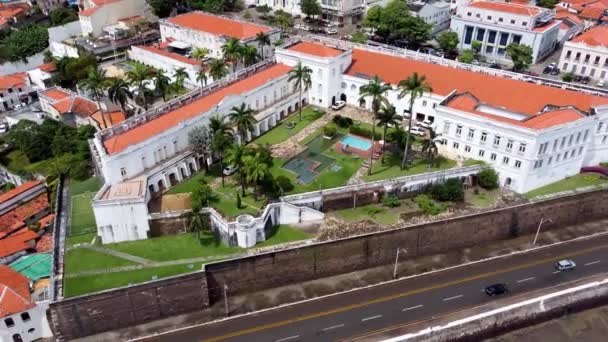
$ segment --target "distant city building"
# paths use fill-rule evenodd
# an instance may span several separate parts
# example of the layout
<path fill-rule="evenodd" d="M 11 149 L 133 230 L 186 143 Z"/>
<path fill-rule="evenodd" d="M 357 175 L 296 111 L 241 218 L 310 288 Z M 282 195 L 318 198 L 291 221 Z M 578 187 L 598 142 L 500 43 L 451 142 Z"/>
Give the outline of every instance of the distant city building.
<path fill-rule="evenodd" d="M 560 57 L 559 64 L 560 69 L 564 72 L 568 72 L 576 75 L 587 76 L 593 79 L 598 80 L 608 81 L 607 75 L 608 71 L 608 26 L 598 26 L 592 28 L 571 40 L 565 43 Z"/>
<path fill-rule="evenodd" d="M 509 57 L 505 54 L 508 45 L 515 43 L 526 45 L 532 48 L 533 64 L 553 52 L 557 44 L 560 22 L 554 20 L 555 12 L 544 8 L 512 3 L 489 1 L 478 1 L 457 8 L 457 12 L 451 19 L 451 30 L 458 33 L 460 40 L 459 49 L 469 49 L 474 41 L 482 42 L 481 54 L 488 58 L 504 61 L 508 61 Z"/>
<path fill-rule="evenodd" d="M 0 76 L 0 112 L 7 111 L 18 107 L 25 103 L 29 103 L 35 95 L 36 91 L 33 87 L 27 73 L 16 73 L 14 74 Z"/>
<path fill-rule="evenodd" d="M 106 33 L 104 29 L 119 24 L 119 22 L 139 17 L 144 18 L 149 21 L 155 21 L 156 19 L 150 7 L 145 0 L 85 0 L 80 3 L 81 9 L 79 13 L 79 18 L 81 27 L 82 35 L 86 36 L 99 37 L 105 33 L 111 40 L 113 34 L 121 34 L 116 32 L 124 29 L 117 28 Z"/>
<path fill-rule="evenodd" d="M 585 27 L 585 21 L 577 16 L 576 14 L 565 11 L 557 11 L 555 18 L 556 20 L 560 21 L 559 31 L 558 36 L 558 41 L 561 46 L 567 41 L 571 39 L 584 31 Z"/>
<path fill-rule="evenodd" d="M 432 26 L 432 35 L 435 35 L 440 32 L 449 28 L 450 26 L 450 20 L 451 16 L 450 3 L 442 0 L 416 0 L 407 2 L 409 8 L 413 15 L 417 16 L 424 20 L 428 24 Z"/>

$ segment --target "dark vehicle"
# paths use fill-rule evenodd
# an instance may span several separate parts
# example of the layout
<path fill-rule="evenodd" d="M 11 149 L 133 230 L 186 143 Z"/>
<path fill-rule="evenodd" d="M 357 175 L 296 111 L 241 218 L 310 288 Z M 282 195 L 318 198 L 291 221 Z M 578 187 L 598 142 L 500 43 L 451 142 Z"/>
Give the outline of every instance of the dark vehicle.
<path fill-rule="evenodd" d="M 577 82 L 581 82 L 583 78 L 581 77 L 583 76 L 578 75 L 574 77 L 574 81 Z"/>
<path fill-rule="evenodd" d="M 549 66 L 547 66 L 543 69 L 542 73 L 544 74 L 548 74 L 552 72 L 553 70 L 553 68 Z"/>
<path fill-rule="evenodd" d="M 551 75 L 559 75 L 560 73 L 560 69 L 556 67 L 557 68 L 555 68 L 551 71 Z"/>
<path fill-rule="evenodd" d="M 494 64 L 490 64 L 489 67 L 489 68 L 498 69 L 499 69 L 499 70 L 503 68 L 498 64 L 496 63 L 492 63 Z"/>
<path fill-rule="evenodd" d="M 508 291 L 506 286 L 507 285 L 498 283 L 499 284 L 494 284 L 486 287 L 484 291 L 489 296 L 494 296 L 503 294 L 507 292 Z"/>
<path fill-rule="evenodd" d="M 589 76 L 584 76 L 581 81 L 581 83 L 586 84 L 590 83 L 591 80 Z"/>

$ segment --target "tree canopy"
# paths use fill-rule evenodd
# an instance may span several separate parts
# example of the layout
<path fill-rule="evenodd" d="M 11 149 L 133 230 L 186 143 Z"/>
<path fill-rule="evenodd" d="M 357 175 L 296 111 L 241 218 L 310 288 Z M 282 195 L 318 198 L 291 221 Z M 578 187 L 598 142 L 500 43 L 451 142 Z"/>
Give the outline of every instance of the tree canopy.
<path fill-rule="evenodd" d="M 300 3 L 300 8 L 303 14 L 304 13 L 308 17 L 312 16 L 316 16 L 321 14 L 321 8 L 320 4 L 318 0 L 302 0 Z"/>
<path fill-rule="evenodd" d="M 49 12 L 49 15 L 51 26 L 58 26 L 66 24 L 75 21 L 79 20 L 78 15 L 74 9 L 67 7 L 61 7 L 56 9 Z"/>
<path fill-rule="evenodd" d="M 95 55 L 91 54 L 82 54 L 79 58 L 66 57 L 62 58 L 57 61 L 58 74 L 55 79 L 64 87 L 69 87 L 78 82 L 87 78 L 89 70 L 96 68 L 97 64 Z"/>
<path fill-rule="evenodd" d="M 445 54 L 449 54 L 453 52 L 457 49 L 459 42 L 459 38 L 457 33 L 452 31 L 444 31 L 437 37 L 437 41 L 440 47 L 444 52 Z"/>
<path fill-rule="evenodd" d="M 514 65 L 513 68 L 514 71 L 522 71 L 528 68 L 532 63 L 533 58 L 532 56 L 533 52 L 532 48 L 526 45 L 520 44 L 510 44 L 506 50 L 507 54 L 511 59 Z"/>
<path fill-rule="evenodd" d="M 559 0 L 540 0 L 537 2 L 537 6 L 544 7 L 544 8 L 553 9 L 558 2 L 559 4 Z"/>
<path fill-rule="evenodd" d="M 169 16 L 174 8 L 176 7 L 178 1 L 174 0 L 147 0 L 148 3 L 152 9 L 155 15 L 161 18 L 164 18 Z"/>
<path fill-rule="evenodd" d="M 48 47 L 48 30 L 46 27 L 38 25 L 30 25 L 22 27 L 18 30 L 12 32 L 0 40 L 0 62 L 5 61 L 12 61 L 10 62 L 25 60 L 29 57 L 37 53 L 41 52 Z"/>
<path fill-rule="evenodd" d="M 374 29 L 375 33 L 384 39 L 387 43 L 392 43 L 399 40 L 405 41 L 406 45 L 411 48 L 417 48 L 423 43 L 431 38 L 431 31 L 432 27 L 421 18 L 412 16 L 405 2 L 398 0 L 391 0 L 384 8 L 376 5 L 370 8 L 364 21 L 365 26 Z"/>

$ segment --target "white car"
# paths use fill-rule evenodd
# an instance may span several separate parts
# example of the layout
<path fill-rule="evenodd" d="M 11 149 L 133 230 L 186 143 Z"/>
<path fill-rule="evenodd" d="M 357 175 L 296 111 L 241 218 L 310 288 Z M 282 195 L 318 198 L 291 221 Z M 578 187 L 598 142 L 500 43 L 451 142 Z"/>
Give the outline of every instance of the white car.
<path fill-rule="evenodd" d="M 310 27 L 306 25 L 301 25 L 297 24 L 293 27 L 296 29 L 297 29 L 305 31 L 310 31 Z"/>
<path fill-rule="evenodd" d="M 576 268 L 576 265 L 572 260 L 566 259 L 558 261 L 555 265 L 555 268 L 559 271 L 561 271 L 572 270 Z"/>
<path fill-rule="evenodd" d="M 601 87 L 603 88 L 605 84 L 603 80 L 600 80 L 596 85 L 598 86 L 596 87 Z"/>
<path fill-rule="evenodd" d="M 412 135 L 419 136 L 424 136 L 425 134 L 425 132 L 418 127 L 412 127 L 410 132 L 411 132 Z"/>
<path fill-rule="evenodd" d="M 417 126 L 424 127 L 422 128 L 427 128 L 427 129 L 431 127 L 432 122 L 428 120 L 425 120 L 421 122 L 417 122 Z"/>
<path fill-rule="evenodd" d="M 344 107 L 345 107 L 346 103 L 345 101 L 337 101 L 330 107 L 334 110 L 339 110 Z"/>
<path fill-rule="evenodd" d="M 480 62 L 476 59 L 475 59 L 470 63 L 473 65 L 479 66 L 480 64 Z"/>
<path fill-rule="evenodd" d="M 239 168 L 231 165 L 227 165 L 223 170 L 223 174 L 227 176 L 229 176 L 236 172 L 238 169 Z"/>
<path fill-rule="evenodd" d="M 325 27 L 324 32 L 329 35 L 334 35 L 338 33 L 339 32 L 335 29 L 330 28 L 326 28 Z"/>

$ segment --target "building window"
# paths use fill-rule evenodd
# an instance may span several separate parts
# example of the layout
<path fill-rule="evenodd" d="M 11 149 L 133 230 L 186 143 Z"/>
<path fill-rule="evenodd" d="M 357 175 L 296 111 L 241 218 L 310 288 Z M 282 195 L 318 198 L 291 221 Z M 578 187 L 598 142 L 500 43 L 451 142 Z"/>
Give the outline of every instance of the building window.
<path fill-rule="evenodd" d="M 598 56 L 596 56 L 594 60 L 594 64 L 596 64 L 596 65 L 600 63 L 600 57 Z"/>
<path fill-rule="evenodd" d="M 505 156 L 506 157 L 503 157 L 502 163 L 506 165 L 509 163 L 509 158 Z"/>
<path fill-rule="evenodd" d="M 493 144 L 496 146 L 500 145 L 500 143 L 501 137 L 499 136 L 495 136 Z"/>
<path fill-rule="evenodd" d="M 581 155 L 583 151 L 583 147 L 582 146 L 580 147 L 579 148 L 578 154 Z"/>
<path fill-rule="evenodd" d="M 490 45 L 487 45 L 486 48 L 486 53 L 490 54 L 493 53 L 494 47 Z"/>
<path fill-rule="evenodd" d="M 517 160 L 516 160 L 514 164 L 515 168 L 520 168 L 521 166 L 521 161 Z"/>
<path fill-rule="evenodd" d="M 446 136 L 449 132 L 450 126 L 450 122 L 446 122 L 448 121 L 444 122 L 444 127 L 443 131 Z"/>
<path fill-rule="evenodd" d="M 456 149 L 460 148 L 459 147 L 459 143 L 458 142 L 454 142 L 453 144 L 453 148 Z"/>
<path fill-rule="evenodd" d="M 467 16 L 471 16 L 472 13 L 471 12 L 467 12 Z"/>
<path fill-rule="evenodd" d="M 122 167 L 124 168 L 120 168 L 121 177 L 122 176 L 126 176 L 126 168 Z"/>
<path fill-rule="evenodd" d="M 11 318 L 6 318 L 4 321 L 6 326 L 9 327 L 9 328 L 14 326 L 15 324 L 13 319 Z"/>
<path fill-rule="evenodd" d="M 524 21 L 523 23 L 522 21 L 522 26 L 526 26 L 527 24 L 528 23 Z"/>
<path fill-rule="evenodd" d="M 483 42 L 485 34 L 485 29 L 478 28 L 476 38 L 479 42 Z"/>
<path fill-rule="evenodd" d="M 492 18 L 492 16 L 487 16 L 487 20 L 491 20 Z"/>
<path fill-rule="evenodd" d="M 464 152 L 470 152 L 471 151 L 471 147 L 467 145 L 466 145 L 464 150 L 466 151 Z"/>
<path fill-rule="evenodd" d="M 561 142 L 560 145 L 560 149 L 563 148 L 564 148 L 566 140 L 566 137 L 563 137 Z"/>
<path fill-rule="evenodd" d="M 427 101 L 425 100 L 423 100 L 422 105 L 424 107 L 426 107 L 427 103 Z"/>
<path fill-rule="evenodd" d="M 568 142 L 568 146 L 571 146 L 574 138 L 574 137 L 573 133 L 572 135 L 570 135 Z"/>
<path fill-rule="evenodd" d="M 504 46 L 506 46 L 508 42 L 509 33 L 501 32 L 500 37 L 499 45 Z"/>
<path fill-rule="evenodd" d="M 476 16 L 478 18 L 480 18 L 481 17 L 479 13 L 477 13 Z"/>
<path fill-rule="evenodd" d="M 513 144 L 514 143 L 513 140 L 508 140 L 506 147 L 507 150 L 510 151 L 512 150 Z"/>
<path fill-rule="evenodd" d="M 22 314 L 20 315 L 23 322 L 26 322 L 31 320 L 31 318 L 28 312 L 22 312 L 24 313 L 20 313 Z"/>
<path fill-rule="evenodd" d="M 563 66 L 562 70 L 563 68 L 563 70 L 567 70 L 568 64 L 569 63 L 564 63 Z"/>
<path fill-rule="evenodd" d="M 473 129 L 469 129 L 468 134 L 468 138 L 472 138 L 471 139 L 475 136 L 474 135 L 475 130 Z"/>
<path fill-rule="evenodd" d="M 478 157 L 483 157 L 485 155 L 485 151 L 483 150 L 479 150 L 478 155 L 480 156 Z"/>
<path fill-rule="evenodd" d="M 566 160 L 568 158 L 569 152 L 570 151 L 566 151 L 564 154 L 564 160 Z"/>
<path fill-rule="evenodd" d="M 599 133 L 601 130 L 603 126 L 603 122 L 599 122 L 599 123 L 597 127 L 597 132 Z"/>
<path fill-rule="evenodd" d="M 462 127 L 461 125 L 457 125 L 456 136 L 460 136 L 462 132 Z"/>
<path fill-rule="evenodd" d="M 512 43 L 517 44 L 519 44 L 521 42 L 522 36 L 520 35 L 514 35 L 512 39 Z"/>
<path fill-rule="evenodd" d="M 588 63 L 590 59 L 590 54 L 586 54 L 584 61 L 586 63 Z"/>
<path fill-rule="evenodd" d="M 496 160 L 497 156 L 495 153 L 492 153 L 490 157 L 491 160 L 494 161 Z"/>
<path fill-rule="evenodd" d="M 587 129 L 584 134 L 583 138 L 583 142 L 587 142 L 586 141 L 588 137 L 589 129 Z"/>
<path fill-rule="evenodd" d="M 600 143 L 605 144 L 607 139 L 608 139 L 608 136 L 603 136 L 602 141 L 602 142 Z"/>
<path fill-rule="evenodd" d="M 561 154 L 558 154 L 556 157 L 556 162 L 559 162 L 561 158 Z"/>
<path fill-rule="evenodd" d="M 566 53 L 565 57 L 566 59 L 570 59 L 572 51 L 570 50 L 569 49 Z"/>
<path fill-rule="evenodd" d="M 496 39 L 497 31 L 490 30 L 489 32 L 488 39 L 487 43 L 492 44 L 494 44 Z"/>
<path fill-rule="evenodd" d="M 511 25 L 512 24 L 515 24 L 515 20 L 511 19 L 513 20 L 510 20 Z"/>
<path fill-rule="evenodd" d="M 498 21 L 501 22 L 503 22 L 504 21 L 502 17 L 499 17 Z"/>
<path fill-rule="evenodd" d="M 481 141 L 483 144 L 487 139 L 487 133 L 483 132 L 481 136 L 480 142 Z"/>
<path fill-rule="evenodd" d="M 465 26 L 465 30 L 464 43 L 468 45 L 469 44 L 471 44 L 473 33 L 473 27 L 469 26 Z"/>
<path fill-rule="evenodd" d="M 519 147 L 519 152 L 524 153 L 526 149 L 526 145 L 527 144 L 521 143 Z"/>

